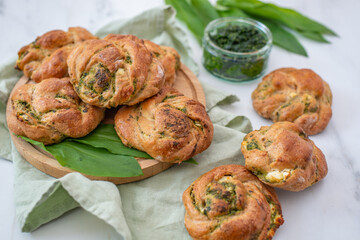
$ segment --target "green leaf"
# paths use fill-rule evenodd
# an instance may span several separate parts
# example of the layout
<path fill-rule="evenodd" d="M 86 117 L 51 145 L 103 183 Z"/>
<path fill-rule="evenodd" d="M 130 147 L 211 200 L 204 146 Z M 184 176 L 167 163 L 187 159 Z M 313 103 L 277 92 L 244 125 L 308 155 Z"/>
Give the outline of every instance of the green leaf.
<path fill-rule="evenodd" d="M 233 17 L 231 16 L 242 17 L 249 18 L 249 15 L 248 15 L 243 11 L 237 8 L 222 8 L 219 5 L 218 12 L 221 17 Z"/>
<path fill-rule="evenodd" d="M 144 158 L 152 159 L 152 157 L 146 153 L 132 148 L 127 147 L 122 143 L 115 130 L 113 124 L 100 124 L 95 130 L 86 136 L 81 138 L 76 139 L 72 138 L 67 139 L 67 141 L 74 141 L 90 145 L 97 148 L 105 148 L 110 152 L 114 154 Z"/>
<path fill-rule="evenodd" d="M 216 10 L 211 4 L 208 0 L 190 0 L 190 3 L 195 11 L 196 11 L 198 15 L 201 19 L 205 27 L 210 21 L 211 21 L 220 17 Z"/>
<path fill-rule="evenodd" d="M 198 163 L 194 158 L 190 158 L 190 159 L 182 162 L 192 164 L 198 165 Z"/>
<path fill-rule="evenodd" d="M 270 20 L 261 19 L 257 18 L 256 20 L 260 21 L 261 22 L 269 28 L 271 32 L 273 37 L 273 41 L 274 45 L 276 45 L 289 51 L 307 57 L 308 55 L 305 49 L 297 39 L 294 35 L 287 31 L 282 27 L 278 24 Z"/>
<path fill-rule="evenodd" d="M 337 36 L 337 34 L 333 31 L 324 25 L 303 15 L 300 13 L 292 9 L 285 8 L 279 7 L 273 4 L 267 4 L 267 6 L 270 10 L 272 7 L 275 13 L 278 11 L 278 15 L 279 14 L 283 15 L 280 17 L 281 21 L 289 27 L 294 29 L 294 30 L 306 32 L 315 32 Z"/>
<path fill-rule="evenodd" d="M 119 177 L 126 177 L 139 176 L 143 175 L 141 168 L 137 161 L 134 157 L 113 154 L 105 149 L 97 148 L 81 143 L 66 140 L 60 143 L 48 146 L 46 148 L 58 161 L 61 165 L 82 173 L 94 176 Z"/>
<path fill-rule="evenodd" d="M 37 146 L 46 151 L 49 152 L 46 148 L 44 144 L 41 142 L 36 141 L 31 139 L 24 136 L 22 136 L 16 135 L 16 136 L 21 138 L 26 141 L 36 146 Z"/>
<path fill-rule="evenodd" d="M 190 5 L 186 0 L 165 0 L 165 3 L 171 5 L 176 9 L 177 13 L 176 17 L 185 23 L 189 29 L 194 35 L 200 44 L 201 44 L 202 40 L 202 37 L 204 33 L 205 26 L 201 19 L 196 12 Z"/>
<path fill-rule="evenodd" d="M 305 37 L 310 39 L 316 41 L 323 43 L 330 43 L 329 41 L 322 36 L 322 34 L 314 32 L 304 32 L 298 31 L 299 33 Z"/>
<path fill-rule="evenodd" d="M 293 29 L 297 31 L 308 32 L 315 32 L 324 34 L 328 34 L 336 36 L 336 33 L 327 27 L 322 24 L 311 19 L 292 9 L 280 7 L 274 4 L 268 3 L 264 3 L 260 1 L 256 0 L 218 0 L 219 4 L 230 7 L 237 7 L 246 12 L 247 13 L 251 14 L 265 18 L 279 21 L 284 24 L 288 27 Z"/>
<path fill-rule="evenodd" d="M 21 136 L 17 136 L 28 142 L 39 147 L 44 150 L 52 154 L 61 165 L 82 173 L 95 176 L 118 177 L 130 177 L 143 175 L 141 168 L 137 161 L 134 157 L 113 154 L 105 149 L 93 147 L 89 145 L 79 143 L 68 140 L 63 141 L 63 142 L 45 147 L 43 143 Z"/>

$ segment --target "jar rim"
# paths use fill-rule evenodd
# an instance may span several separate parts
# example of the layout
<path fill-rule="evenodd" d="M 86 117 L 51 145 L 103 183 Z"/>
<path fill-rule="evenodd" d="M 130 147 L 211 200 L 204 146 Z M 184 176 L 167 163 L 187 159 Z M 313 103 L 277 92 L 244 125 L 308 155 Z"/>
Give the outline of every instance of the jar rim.
<path fill-rule="evenodd" d="M 239 17 L 222 17 L 224 18 L 219 18 L 212 21 L 207 25 L 204 32 L 203 43 L 204 47 L 207 43 L 209 43 L 211 47 L 228 55 L 235 56 L 249 56 L 254 55 L 263 54 L 272 47 L 272 34 L 270 30 L 262 23 L 258 21 L 249 18 Z M 230 51 L 220 47 L 214 42 L 213 42 L 209 36 L 209 32 L 215 29 L 219 25 L 224 23 L 244 23 L 250 26 L 252 26 L 264 33 L 267 38 L 267 41 L 265 45 L 261 48 L 255 51 L 249 52 L 240 52 Z"/>

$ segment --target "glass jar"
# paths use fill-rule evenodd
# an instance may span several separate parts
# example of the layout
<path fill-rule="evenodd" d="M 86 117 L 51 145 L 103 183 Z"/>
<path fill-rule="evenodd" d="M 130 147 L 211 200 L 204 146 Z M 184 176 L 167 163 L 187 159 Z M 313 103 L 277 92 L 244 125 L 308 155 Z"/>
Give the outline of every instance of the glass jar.
<path fill-rule="evenodd" d="M 208 24 L 205 30 L 203 40 L 203 66 L 212 74 L 223 79 L 237 82 L 253 80 L 262 76 L 267 66 L 269 56 L 272 46 L 272 35 L 269 29 L 263 24 L 257 21 L 248 18 L 231 17 L 221 18 L 214 20 Z M 249 52 L 240 52 L 230 51 L 220 47 L 210 38 L 217 33 L 218 29 L 227 26 L 237 26 L 257 29 L 259 33 L 263 36 L 266 42 L 264 46 L 259 49 L 253 50 Z"/>

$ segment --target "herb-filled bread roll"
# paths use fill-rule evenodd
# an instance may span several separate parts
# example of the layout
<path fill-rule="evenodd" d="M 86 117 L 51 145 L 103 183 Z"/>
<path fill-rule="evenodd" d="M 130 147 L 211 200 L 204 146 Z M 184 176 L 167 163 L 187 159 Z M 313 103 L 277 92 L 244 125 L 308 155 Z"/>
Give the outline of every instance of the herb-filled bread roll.
<path fill-rule="evenodd" d="M 68 58 L 69 74 L 73 85 L 80 98 L 85 102 L 96 106 L 109 108 L 121 105 L 133 105 L 142 101 L 156 94 L 164 84 L 165 75 L 164 70 L 160 62 L 151 53 L 145 46 L 143 41 L 135 36 L 131 35 L 108 34 L 103 40 L 92 40 L 86 41 L 76 47 Z"/>
<path fill-rule="evenodd" d="M 34 140 L 39 141 L 47 145 L 60 142 L 67 137 L 79 138 L 86 135 L 96 128 L 104 116 L 104 109 L 99 108 L 82 102 L 74 90 L 68 78 L 53 78 L 44 80 L 37 84 L 28 83 L 17 88 L 12 94 L 9 100 L 12 104 L 8 104 L 7 124 L 11 132 L 18 135 L 27 137 Z"/>
<path fill-rule="evenodd" d="M 173 86 L 175 79 L 176 75 L 176 71 L 180 68 L 181 63 L 180 60 L 180 56 L 176 50 L 170 47 L 166 46 L 161 46 L 154 43 L 148 40 L 144 40 L 145 45 L 149 51 L 153 53 L 161 63 L 164 68 L 165 74 L 165 81 L 164 86 L 169 86 L 169 87 Z"/>
<path fill-rule="evenodd" d="M 68 56 L 71 52 L 76 44 L 77 43 L 90 39 L 95 39 L 97 38 L 85 29 L 80 27 L 70 27 L 67 32 L 60 30 L 56 30 L 50 31 L 35 39 L 35 41 L 21 48 L 18 53 L 18 59 L 16 63 L 16 68 L 23 71 L 25 76 L 32 79 L 36 82 L 40 82 L 44 79 L 55 77 L 60 78 L 68 76 L 67 60 Z"/>
<path fill-rule="evenodd" d="M 239 165 L 226 165 L 217 167 L 201 176 L 188 187 L 183 194 L 183 202 L 186 210 L 185 217 L 185 226 L 192 238 L 198 240 L 228 240 L 253 239 L 260 240 L 271 239 L 277 229 L 284 221 L 282 215 L 281 207 L 275 192 L 271 187 L 267 186 L 261 182 L 243 166 Z"/>
<path fill-rule="evenodd" d="M 185 96 L 174 89 L 168 88 L 162 88 L 158 94 L 135 106 L 125 106 L 119 109 L 115 117 L 115 130 L 125 145 L 144 151 L 158 161 L 178 163 L 188 159 L 208 148 L 213 138 L 213 126 L 207 114 L 204 106 L 198 101 Z"/>
<path fill-rule="evenodd" d="M 270 126 L 265 126 L 246 135 L 242 143 L 241 149 L 245 159 L 245 166 L 263 182 L 271 186 L 280 188 L 291 191 L 300 191 L 312 185 L 325 177 L 327 173 L 327 165 L 325 157 L 319 148 L 309 139 L 301 128 L 295 124 L 290 122 L 277 122 Z"/>
<path fill-rule="evenodd" d="M 282 68 L 272 72 L 264 77 L 252 94 L 253 106 L 261 117 L 270 118 L 273 122 L 284 121 L 288 121 L 293 122 L 302 128 L 307 135 L 313 135 L 319 133 L 325 129 L 332 115 L 332 111 L 331 107 L 332 101 L 332 94 L 329 85 L 318 75 L 313 71 L 309 69 Z"/>

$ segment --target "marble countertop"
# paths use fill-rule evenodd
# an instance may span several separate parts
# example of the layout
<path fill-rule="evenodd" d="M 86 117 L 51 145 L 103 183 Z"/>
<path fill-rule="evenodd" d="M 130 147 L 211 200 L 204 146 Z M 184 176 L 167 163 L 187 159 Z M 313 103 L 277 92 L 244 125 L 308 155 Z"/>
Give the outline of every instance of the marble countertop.
<path fill-rule="evenodd" d="M 308 58 L 289 53 L 277 47 L 273 47 L 267 72 L 282 67 L 311 68 L 330 84 L 333 94 L 333 117 L 324 132 L 311 138 L 324 153 L 327 159 L 329 171 L 325 179 L 308 189 L 298 193 L 277 190 L 283 210 L 285 222 L 276 233 L 274 239 L 281 240 L 290 239 L 294 240 L 307 239 L 358 239 L 360 235 L 360 161 L 357 156 L 358 142 L 357 136 L 360 132 L 360 93 L 360 67 L 358 59 L 360 52 L 360 31 L 356 24 L 360 22 L 360 0 L 303 0 L 283 1 L 277 0 L 273 2 L 293 8 L 327 25 L 338 33 L 340 37 L 328 37 L 332 44 L 321 44 L 299 37 L 309 54 Z M 35 37 L 53 29 L 66 29 L 70 26 L 82 26 L 94 32 L 101 26 L 112 20 L 134 16 L 144 10 L 164 4 L 162 0 L 147 1 L 143 0 L 84 0 L 80 1 L 68 0 L 60 1 L 0 0 L 0 57 L 0 65 L 15 57 L 19 48 L 33 41 Z M 36 240 L 49 239 L 119 239 L 112 228 L 83 210 L 78 208 L 47 224 L 32 233 L 22 233 L 15 219 L 15 208 L 13 194 L 13 163 L 0 159 L 0 239 L 32 239 Z M 210 75 L 200 64 L 199 78 L 217 88 L 237 95 L 242 100 L 227 108 L 231 112 L 249 117 L 255 129 L 263 125 L 270 125 L 271 122 L 258 116 L 252 107 L 250 95 L 260 80 L 244 84 L 235 84 L 222 81 Z M 201 61 L 201 49 L 193 37 L 189 35 L 190 42 L 193 49 L 193 57 L 199 64 Z"/>

